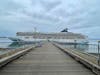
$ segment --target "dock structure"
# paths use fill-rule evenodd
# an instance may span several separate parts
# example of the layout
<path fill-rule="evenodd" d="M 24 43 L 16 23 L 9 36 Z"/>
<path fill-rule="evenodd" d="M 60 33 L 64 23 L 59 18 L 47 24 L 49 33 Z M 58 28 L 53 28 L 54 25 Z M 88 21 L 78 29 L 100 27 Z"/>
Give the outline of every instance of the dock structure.
<path fill-rule="evenodd" d="M 47 42 L 45 44 L 40 47 L 34 48 L 36 49 L 31 49 L 31 50 L 27 52 L 28 53 L 18 58 L 17 59 L 10 62 L 6 65 L 0 68 L 0 75 L 97 75 L 83 65 L 75 60 L 67 54 L 61 50 L 61 49 L 57 47 L 54 44 Z M 99 73 L 97 74 L 99 75 Z"/>

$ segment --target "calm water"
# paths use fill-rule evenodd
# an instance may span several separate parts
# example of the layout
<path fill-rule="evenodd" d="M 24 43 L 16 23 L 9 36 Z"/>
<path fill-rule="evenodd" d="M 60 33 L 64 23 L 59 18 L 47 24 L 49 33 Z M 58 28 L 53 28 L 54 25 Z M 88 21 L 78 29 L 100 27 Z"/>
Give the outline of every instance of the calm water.
<path fill-rule="evenodd" d="M 77 44 L 76 47 L 75 46 L 75 44 L 62 43 L 59 43 L 66 48 L 77 48 L 75 49 L 78 50 L 88 53 L 98 53 L 98 40 L 89 40 L 89 44 L 88 45 L 86 44 Z"/>
<path fill-rule="evenodd" d="M 13 50 L 13 49 L 21 47 L 23 45 L 17 44 L 19 43 L 14 43 L 10 40 L 6 38 L 0 38 L 0 46 L 1 50 L 0 48 L 0 54 L 6 53 L 11 50 Z M 5 51 L 5 49 L 6 49 L 6 50 Z"/>
<path fill-rule="evenodd" d="M 89 44 L 94 44 L 92 45 L 88 45 L 90 46 L 84 45 L 85 46 L 81 45 L 77 45 L 77 47 L 80 51 L 81 50 L 85 52 L 92 53 L 97 53 L 98 51 L 97 47 L 98 49 L 97 44 L 98 44 L 97 41 L 99 40 L 89 40 Z M 10 40 L 6 38 L 0 38 L 0 48 L 11 48 L 9 49 L 13 48 L 17 48 L 21 46 L 22 45 L 17 44 L 19 43 L 14 43 Z M 0 50 L 0 54 L 3 53 L 7 52 L 5 50 L 1 51 L 3 50 Z M 68 45 L 64 44 L 63 45 L 63 46 L 68 47 Z M 73 45 L 72 47 L 74 47 Z"/>
<path fill-rule="evenodd" d="M 4 38 L 0 38 L 0 48 L 8 48 L 8 46 L 13 42 L 9 40 L 10 39 Z"/>

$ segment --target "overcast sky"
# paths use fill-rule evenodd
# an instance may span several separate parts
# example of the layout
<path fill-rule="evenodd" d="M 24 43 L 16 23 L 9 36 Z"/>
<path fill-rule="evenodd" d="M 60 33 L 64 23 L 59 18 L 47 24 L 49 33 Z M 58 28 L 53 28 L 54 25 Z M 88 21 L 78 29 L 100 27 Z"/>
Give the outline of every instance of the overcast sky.
<path fill-rule="evenodd" d="M 0 36 L 15 36 L 16 32 L 19 31 L 34 31 L 34 27 L 37 27 L 37 30 L 41 32 L 59 32 L 65 28 L 69 28 L 69 31 L 73 32 L 80 33 L 87 35 L 91 38 L 100 38 L 100 0 L 0 0 Z"/>

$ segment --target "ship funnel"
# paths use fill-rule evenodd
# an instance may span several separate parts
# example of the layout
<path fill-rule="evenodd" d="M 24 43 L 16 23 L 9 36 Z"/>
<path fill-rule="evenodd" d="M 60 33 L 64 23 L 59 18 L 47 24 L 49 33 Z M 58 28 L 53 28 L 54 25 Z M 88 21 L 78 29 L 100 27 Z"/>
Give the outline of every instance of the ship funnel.
<path fill-rule="evenodd" d="M 68 32 L 68 28 L 65 28 L 65 29 L 60 32 Z"/>

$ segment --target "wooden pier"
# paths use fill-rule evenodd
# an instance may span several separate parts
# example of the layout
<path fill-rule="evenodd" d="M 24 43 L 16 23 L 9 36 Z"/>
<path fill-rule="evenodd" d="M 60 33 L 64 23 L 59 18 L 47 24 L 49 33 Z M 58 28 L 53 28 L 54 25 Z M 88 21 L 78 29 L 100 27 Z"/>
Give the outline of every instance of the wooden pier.
<path fill-rule="evenodd" d="M 14 60 L 11 62 L 10 62 L 4 66 L 0 68 L 0 75 L 97 75 L 91 71 L 91 70 L 87 68 L 83 65 L 75 60 L 67 54 L 57 47 L 55 46 L 51 43 L 46 42 L 43 46 L 39 47 L 38 47 L 27 52 L 27 54 L 26 54 L 22 56 L 21 56 L 15 60 Z"/>

